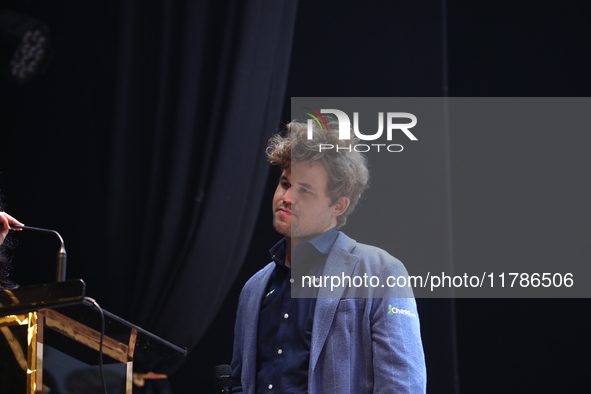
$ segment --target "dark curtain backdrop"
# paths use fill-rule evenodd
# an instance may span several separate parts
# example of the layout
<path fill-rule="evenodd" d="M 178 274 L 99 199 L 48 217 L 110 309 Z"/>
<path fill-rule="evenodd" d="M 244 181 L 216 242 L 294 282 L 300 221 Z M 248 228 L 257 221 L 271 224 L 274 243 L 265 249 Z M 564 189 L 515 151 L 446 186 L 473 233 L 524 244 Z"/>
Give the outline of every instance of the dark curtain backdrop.
<path fill-rule="evenodd" d="M 0 6 L 35 17 L 50 27 L 55 54 L 46 72 L 20 87 L 0 79 L 0 189 L 9 212 L 29 225 L 56 229 L 63 235 L 68 253 L 68 278 L 83 278 L 87 284 L 87 294 L 99 301 L 102 307 L 179 346 L 192 350 L 215 318 L 243 263 L 251 240 L 268 177 L 264 151 L 268 138 L 281 127 L 295 20 L 297 1 L 227 0 L 190 1 L 170 0 L 99 2 L 0 0 Z M 21 286 L 54 281 L 55 240 L 24 232 L 12 236 L 16 243 L 13 277 Z M 136 365 L 144 370 L 172 374 L 180 362 L 163 365 Z M 197 375 L 203 380 L 214 374 L 212 360 Z M 235 308 L 227 312 L 227 330 L 233 325 Z M 231 345 L 231 330 L 219 335 Z M 145 392 L 159 392 L 156 382 Z"/>
<path fill-rule="evenodd" d="M 108 197 L 108 259 L 104 272 L 111 282 L 108 297 L 126 301 L 110 307 L 137 324 L 182 347 L 193 348 L 214 318 L 240 268 L 252 236 L 269 167 L 264 156 L 266 141 L 280 126 L 297 2 L 233 1 L 171 1 L 149 2 L 128 0 L 122 4 L 117 94 Z M 170 374 L 177 364 L 142 367 Z"/>

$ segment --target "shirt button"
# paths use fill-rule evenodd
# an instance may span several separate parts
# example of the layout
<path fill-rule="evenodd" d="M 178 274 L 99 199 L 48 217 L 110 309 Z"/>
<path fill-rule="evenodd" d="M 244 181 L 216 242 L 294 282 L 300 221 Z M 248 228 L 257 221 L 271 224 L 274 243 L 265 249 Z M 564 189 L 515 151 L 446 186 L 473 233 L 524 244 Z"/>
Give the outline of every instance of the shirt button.
<path fill-rule="evenodd" d="M 289 316 L 286 312 L 283 317 L 284 317 L 286 320 Z"/>
<path fill-rule="evenodd" d="M 277 353 L 280 354 L 282 354 L 282 349 L 279 349 Z"/>
<path fill-rule="evenodd" d="M 268 388 L 270 391 L 273 387 L 273 385 L 271 384 L 270 385 L 269 383 Z"/>
<path fill-rule="evenodd" d="M 294 283 L 295 281 L 292 277 L 290 280 L 290 283 Z"/>

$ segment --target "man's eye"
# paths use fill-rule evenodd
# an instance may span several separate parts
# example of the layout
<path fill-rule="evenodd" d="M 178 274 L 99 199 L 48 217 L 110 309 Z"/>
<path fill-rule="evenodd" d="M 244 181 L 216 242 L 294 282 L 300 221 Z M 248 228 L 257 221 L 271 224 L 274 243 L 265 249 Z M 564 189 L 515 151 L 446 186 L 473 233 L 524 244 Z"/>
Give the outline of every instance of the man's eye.
<path fill-rule="evenodd" d="M 308 189 L 304 188 L 303 189 L 302 187 L 301 192 L 305 194 L 309 194 L 310 192 Z"/>

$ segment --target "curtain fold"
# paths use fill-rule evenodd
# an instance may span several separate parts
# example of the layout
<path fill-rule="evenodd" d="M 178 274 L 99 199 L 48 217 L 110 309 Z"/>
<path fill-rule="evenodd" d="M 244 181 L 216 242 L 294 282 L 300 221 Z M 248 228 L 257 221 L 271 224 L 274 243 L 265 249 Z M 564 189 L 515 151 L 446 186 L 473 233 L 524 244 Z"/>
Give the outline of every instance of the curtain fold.
<path fill-rule="evenodd" d="M 113 304 L 105 307 L 179 346 L 193 348 L 216 314 L 239 270 L 252 237 L 269 166 L 265 160 L 264 150 L 267 140 L 278 128 L 283 105 L 297 1 L 265 2 L 261 0 L 235 1 L 163 1 L 146 3 L 138 0 L 126 0 L 121 8 L 119 61 L 114 130 L 108 190 L 108 214 L 107 257 L 103 271 L 108 286 L 101 289 Z M 145 365 L 140 367 L 170 374 L 179 365 L 168 363 L 164 365 Z"/>

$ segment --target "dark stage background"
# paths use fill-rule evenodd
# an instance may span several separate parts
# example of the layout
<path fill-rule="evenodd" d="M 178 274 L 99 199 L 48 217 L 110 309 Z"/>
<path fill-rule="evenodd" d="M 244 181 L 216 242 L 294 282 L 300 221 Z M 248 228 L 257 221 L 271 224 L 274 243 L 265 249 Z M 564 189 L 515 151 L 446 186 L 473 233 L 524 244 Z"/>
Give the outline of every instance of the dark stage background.
<path fill-rule="evenodd" d="M 50 26 L 54 53 L 46 72 L 21 86 L 0 80 L 0 186 L 6 210 L 29 225 L 54 228 L 64 236 L 68 253 L 68 277 L 85 279 L 89 294 L 107 309 L 191 351 L 182 365 L 146 365 L 141 368 L 170 374 L 170 388 L 160 381 L 143 392 L 212 393 L 213 366 L 230 362 L 235 308 L 242 283 L 268 261 L 267 251 L 278 238 L 271 227 L 270 202 L 277 174 L 264 163 L 264 142 L 289 119 L 289 98 L 323 96 L 506 97 L 589 96 L 591 92 L 588 9 L 585 2 L 335 1 L 139 1 L 4 1 L 0 8 L 24 12 Z M 534 260 L 549 253 L 559 258 L 589 258 L 588 250 L 591 191 L 589 179 L 591 134 L 543 139 L 528 131 L 512 139 L 523 149 L 503 150 L 507 136 L 449 135 L 448 165 L 442 193 L 449 188 L 451 197 L 433 196 L 433 203 L 449 202 L 444 260 L 467 262 L 485 254 L 497 259 L 514 253 Z M 418 299 L 431 393 L 516 393 L 585 392 L 589 360 L 591 323 L 588 300 L 475 299 L 459 300 Z M 22 285 L 53 281 L 56 244 L 37 235 L 22 233 L 12 237 L 16 244 L 13 278 Z M 503 186 L 517 183 L 525 162 L 533 168 L 514 199 Z M 405 241 L 404 251 L 429 248 L 411 237 Z"/>

